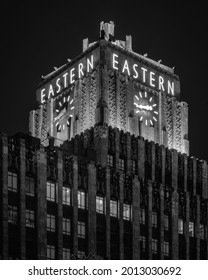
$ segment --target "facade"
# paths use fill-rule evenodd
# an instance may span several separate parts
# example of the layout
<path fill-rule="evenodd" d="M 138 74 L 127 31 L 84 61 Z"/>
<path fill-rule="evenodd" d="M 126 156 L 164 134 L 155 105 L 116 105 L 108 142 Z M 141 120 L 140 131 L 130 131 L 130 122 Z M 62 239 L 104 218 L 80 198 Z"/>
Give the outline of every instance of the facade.
<path fill-rule="evenodd" d="M 37 90 L 36 96 L 40 106 L 35 110 L 30 112 L 29 123 L 30 135 L 19 133 L 11 138 L 2 133 L 0 139 L 0 258 L 5 259 L 78 259 L 84 258 L 103 259 L 208 259 L 207 227 L 208 221 L 208 162 L 189 156 L 188 125 L 188 105 L 180 99 L 180 85 L 179 78 L 171 68 L 132 51 L 131 36 L 126 36 L 126 41 L 114 40 L 114 22 L 106 23 L 101 22 L 100 41 L 89 44 L 88 39 L 83 40 L 83 54 L 44 77 Z"/>

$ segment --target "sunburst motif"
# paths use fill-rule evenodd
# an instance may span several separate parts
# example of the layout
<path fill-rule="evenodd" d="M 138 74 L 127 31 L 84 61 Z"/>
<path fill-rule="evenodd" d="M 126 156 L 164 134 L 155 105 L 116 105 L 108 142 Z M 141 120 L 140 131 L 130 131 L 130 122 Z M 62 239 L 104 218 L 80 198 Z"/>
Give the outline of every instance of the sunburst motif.
<path fill-rule="evenodd" d="M 135 110 L 136 114 L 139 114 L 140 116 L 139 121 L 145 123 L 145 125 L 149 125 L 153 126 L 154 122 L 157 122 L 157 117 L 158 113 L 157 109 L 157 105 L 154 101 L 152 96 L 150 97 L 149 97 L 147 92 L 145 91 L 144 93 L 140 92 L 139 93 L 138 95 L 135 95 L 134 102 Z"/>
<path fill-rule="evenodd" d="M 62 96 L 57 102 L 57 106 L 55 112 L 56 110 L 56 116 L 54 119 L 55 125 L 57 128 L 57 132 L 61 132 L 62 128 L 64 130 L 66 126 L 69 126 L 70 124 L 68 120 L 67 119 L 66 124 L 64 123 L 61 124 L 60 121 L 66 112 L 67 112 L 67 114 L 71 119 L 73 116 L 74 104 L 74 100 L 72 95 L 68 94 L 69 95 L 62 95 Z"/>

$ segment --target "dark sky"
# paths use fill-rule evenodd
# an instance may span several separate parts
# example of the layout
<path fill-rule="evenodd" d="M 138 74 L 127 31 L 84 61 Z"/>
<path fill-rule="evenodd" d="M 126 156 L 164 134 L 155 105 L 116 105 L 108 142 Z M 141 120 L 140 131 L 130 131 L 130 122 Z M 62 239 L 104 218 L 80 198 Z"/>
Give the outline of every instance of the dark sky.
<path fill-rule="evenodd" d="M 175 73 L 180 76 L 181 88 L 181 99 L 189 104 L 189 128 L 190 154 L 199 158 L 208 160 L 208 142 L 207 138 L 208 126 L 208 89 L 207 85 L 208 69 L 207 48 L 205 49 L 207 37 L 207 15 L 205 6 L 191 3 L 194 1 L 184 1 L 182 6 L 175 1 L 84 1 L 84 5 L 79 1 L 55 1 L 45 2 L 40 5 L 28 0 L 28 4 L 15 4 L 6 4 L 2 12 L 5 16 L 1 28 L 3 32 L 1 39 L 3 71 L 3 78 L 1 82 L 0 119 L 0 130 L 10 135 L 20 131 L 28 133 L 28 119 L 29 111 L 36 108 L 35 94 L 36 88 L 41 80 L 41 75 L 45 75 L 51 72 L 54 66 L 58 67 L 66 63 L 67 58 L 74 58 L 82 52 L 82 40 L 87 37 L 91 42 L 99 40 L 99 27 L 101 21 L 109 22 L 111 19 L 115 24 L 115 39 L 125 40 L 125 35 L 132 35 L 133 41 L 133 51 L 141 54 L 148 53 L 148 57 L 155 60 L 162 59 L 162 63 L 170 67 L 175 66 Z"/>

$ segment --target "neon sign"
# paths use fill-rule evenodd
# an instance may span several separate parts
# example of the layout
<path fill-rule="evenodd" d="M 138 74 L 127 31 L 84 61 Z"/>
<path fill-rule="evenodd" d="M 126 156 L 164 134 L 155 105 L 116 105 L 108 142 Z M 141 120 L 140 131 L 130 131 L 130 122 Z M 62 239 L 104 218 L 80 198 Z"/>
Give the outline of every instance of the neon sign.
<path fill-rule="evenodd" d="M 94 56 L 92 55 L 88 58 L 87 58 L 70 69 L 61 74 L 60 74 L 58 78 L 54 79 L 47 85 L 43 88 L 39 90 L 40 98 L 40 102 L 41 104 L 45 103 L 48 99 L 56 97 L 61 91 L 62 89 L 67 88 L 67 87 L 75 82 L 77 78 L 81 78 L 85 75 L 86 71 L 87 73 L 94 69 Z"/>
<path fill-rule="evenodd" d="M 147 67 L 145 67 L 141 64 L 125 59 L 124 61 L 120 58 L 118 54 L 113 53 L 112 56 L 112 67 L 113 69 L 121 71 L 123 73 L 133 77 L 136 80 L 145 84 L 153 88 L 164 92 L 166 91 L 168 94 L 175 95 L 175 89 L 174 82 L 163 75 L 161 75 L 153 71 Z"/>

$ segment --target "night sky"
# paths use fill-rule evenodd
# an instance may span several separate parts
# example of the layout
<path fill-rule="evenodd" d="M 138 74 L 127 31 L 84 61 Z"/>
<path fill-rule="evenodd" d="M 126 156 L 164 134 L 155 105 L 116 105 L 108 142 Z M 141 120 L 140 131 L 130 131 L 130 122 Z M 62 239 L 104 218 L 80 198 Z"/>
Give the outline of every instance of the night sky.
<path fill-rule="evenodd" d="M 183 7 L 175 1 L 140 1 L 111 1 L 85 1 L 84 6 L 80 0 L 72 4 L 72 1 L 53 1 L 42 4 L 31 4 L 36 2 L 29 1 L 27 5 L 18 1 L 18 5 L 8 4 L 1 10 L 5 16 L 1 28 L 3 32 L 1 39 L 2 69 L 3 77 L 1 83 L 0 118 L 0 131 L 12 135 L 20 131 L 27 133 L 29 111 L 37 108 L 35 97 L 36 88 L 41 80 L 41 75 L 45 75 L 53 71 L 54 66 L 58 67 L 66 63 L 68 58 L 73 59 L 82 52 L 82 40 L 87 37 L 91 43 L 99 39 L 100 21 L 108 22 L 112 20 L 115 24 L 115 39 L 125 40 L 125 35 L 132 35 L 133 51 L 141 54 L 148 53 L 148 57 L 156 61 L 162 59 L 162 63 L 170 67 L 175 66 L 175 74 L 179 75 L 181 86 L 181 100 L 187 102 L 189 106 L 189 128 L 190 154 L 198 158 L 208 160 L 208 142 L 207 138 L 208 126 L 208 89 L 207 85 L 208 71 L 207 48 L 205 48 L 207 37 L 207 18 L 205 6 L 192 4 L 193 1 L 184 1 Z M 184 4 L 187 3 L 187 8 Z"/>

